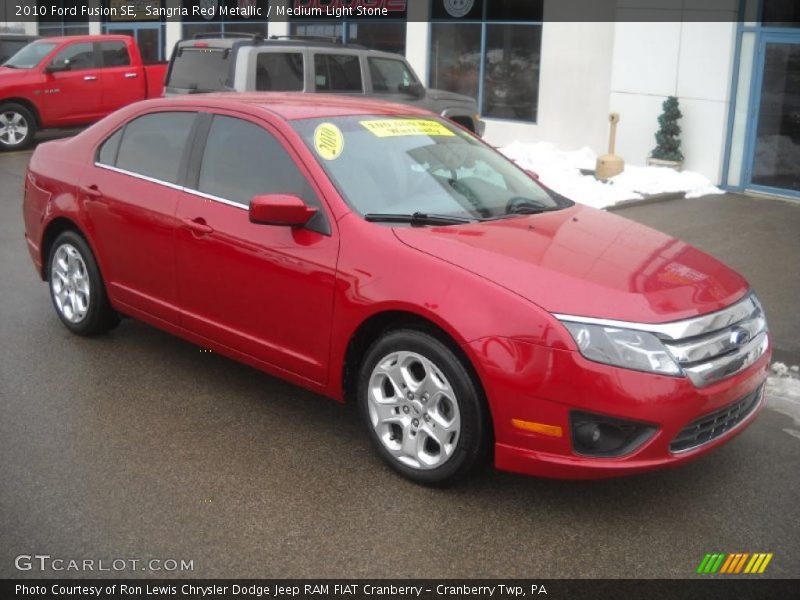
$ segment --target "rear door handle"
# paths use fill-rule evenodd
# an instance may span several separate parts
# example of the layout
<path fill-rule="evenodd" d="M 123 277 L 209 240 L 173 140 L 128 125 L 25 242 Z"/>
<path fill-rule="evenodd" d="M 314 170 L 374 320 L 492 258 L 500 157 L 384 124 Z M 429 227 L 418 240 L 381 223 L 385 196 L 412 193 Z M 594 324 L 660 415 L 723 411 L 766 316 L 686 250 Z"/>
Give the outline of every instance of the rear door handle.
<path fill-rule="evenodd" d="M 190 230 L 197 233 L 204 234 L 208 234 L 213 233 L 214 229 L 206 223 L 204 219 L 198 217 L 194 219 L 183 219 L 183 225 Z"/>
<path fill-rule="evenodd" d="M 80 192 L 85 195 L 92 198 L 99 198 L 103 196 L 103 193 L 99 189 L 97 185 L 92 185 L 88 186 L 80 186 Z"/>
<path fill-rule="evenodd" d="M 84 81 L 93 81 L 97 80 L 97 76 L 93 75 L 87 75 L 83 77 Z"/>
<path fill-rule="evenodd" d="M 126 78 L 132 79 L 133 78 L 137 78 L 138 74 L 136 73 L 127 73 L 123 76 Z"/>

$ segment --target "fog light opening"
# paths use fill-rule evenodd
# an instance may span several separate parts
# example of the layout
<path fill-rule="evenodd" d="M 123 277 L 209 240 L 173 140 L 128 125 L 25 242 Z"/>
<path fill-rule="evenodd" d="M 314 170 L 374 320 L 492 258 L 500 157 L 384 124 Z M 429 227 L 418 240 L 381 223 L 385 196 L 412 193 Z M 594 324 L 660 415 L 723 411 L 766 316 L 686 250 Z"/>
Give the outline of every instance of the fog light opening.
<path fill-rule="evenodd" d="M 606 457 L 614 457 L 629 454 L 634 451 L 650 438 L 656 429 L 650 425 L 582 412 L 572 412 L 571 419 L 573 449 L 577 454 L 589 456 Z"/>

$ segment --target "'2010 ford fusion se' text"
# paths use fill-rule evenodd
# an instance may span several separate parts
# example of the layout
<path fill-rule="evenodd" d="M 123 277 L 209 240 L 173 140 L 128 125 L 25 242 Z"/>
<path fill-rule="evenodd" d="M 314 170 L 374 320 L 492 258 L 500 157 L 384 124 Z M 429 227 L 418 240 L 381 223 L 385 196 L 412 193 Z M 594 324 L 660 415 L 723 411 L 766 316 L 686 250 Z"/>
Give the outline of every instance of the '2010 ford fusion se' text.
<path fill-rule="evenodd" d="M 771 345 L 762 308 L 745 280 L 716 259 L 676 239 L 614 215 L 576 204 L 549 190 L 483 142 L 448 121 L 409 106 L 333 96 L 224 94 L 152 100 L 129 106 L 71 139 L 40 144 L 32 157 L 25 183 L 24 214 L 27 244 L 39 275 L 48 282 L 57 315 L 74 334 L 95 335 L 114 327 L 123 313 L 337 400 L 356 401 L 378 453 L 398 472 L 423 484 L 452 481 L 491 456 L 498 468 L 547 477 L 591 478 L 641 472 L 690 460 L 724 443 L 751 422 L 761 407 Z"/>

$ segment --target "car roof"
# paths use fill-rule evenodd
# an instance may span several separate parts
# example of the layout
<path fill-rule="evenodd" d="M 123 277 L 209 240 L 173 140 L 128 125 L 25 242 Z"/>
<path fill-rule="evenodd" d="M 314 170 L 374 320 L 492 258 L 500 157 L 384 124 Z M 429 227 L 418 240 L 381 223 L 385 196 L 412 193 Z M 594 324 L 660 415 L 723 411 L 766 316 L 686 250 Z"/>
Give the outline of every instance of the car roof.
<path fill-rule="evenodd" d="M 99 34 L 95 35 L 83 35 L 61 36 L 43 37 L 36 40 L 41 41 L 51 42 L 59 44 L 65 42 L 71 41 L 90 42 L 113 41 L 128 40 L 132 40 L 131 36 L 116 34 Z"/>
<path fill-rule="evenodd" d="M 301 119 L 363 115 L 367 114 L 389 116 L 432 115 L 429 111 L 404 104 L 370 98 L 318 93 L 310 94 L 301 92 L 285 93 L 266 92 L 254 93 L 244 93 L 229 92 L 194 95 L 175 96 L 157 100 L 160 106 L 171 105 L 201 105 L 213 108 L 240 110 L 245 106 L 267 111 L 288 121 Z"/>
<path fill-rule="evenodd" d="M 298 36 L 294 37 L 254 38 L 244 36 L 242 37 L 217 38 L 211 37 L 190 38 L 179 40 L 178 45 L 183 48 L 191 47 L 232 48 L 235 44 L 241 46 L 267 49 L 272 48 L 291 48 L 300 49 L 304 48 L 323 49 L 331 49 L 355 51 L 373 56 L 377 56 L 404 59 L 401 55 L 371 49 L 356 43 L 343 43 L 339 41 L 329 40 Z"/>

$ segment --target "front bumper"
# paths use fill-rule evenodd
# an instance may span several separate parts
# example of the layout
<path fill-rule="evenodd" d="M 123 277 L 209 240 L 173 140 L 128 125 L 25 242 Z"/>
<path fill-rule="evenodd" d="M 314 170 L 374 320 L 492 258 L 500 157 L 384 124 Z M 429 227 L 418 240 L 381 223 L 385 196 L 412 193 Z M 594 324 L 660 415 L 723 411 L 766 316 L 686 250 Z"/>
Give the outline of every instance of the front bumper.
<path fill-rule="evenodd" d="M 735 375 L 703 388 L 696 388 L 687 377 L 673 377 L 618 368 L 589 361 L 574 351 L 554 349 L 505 338 L 489 338 L 470 343 L 470 349 L 477 357 L 494 420 L 495 440 L 495 465 L 499 469 L 531 475 L 564 479 L 592 479 L 639 473 L 688 462 L 726 443 L 752 423 L 763 405 L 763 384 L 767 376 L 771 347 L 751 366 Z M 581 411 L 649 424 L 656 428 L 655 433 L 630 453 L 619 457 L 604 458 L 579 455 L 574 451 L 570 427 L 571 411 Z M 671 450 L 670 445 L 685 428 L 703 416 L 722 412 L 747 396 L 758 392 L 757 401 L 748 407 L 746 416 L 732 428 L 699 445 L 677 452 Z M 521 421 L 541 423 L 552 427 L 544 433 L 521 429 L 514 424 Z M 560 427 L 561 435 L 554 434 Z"/>

